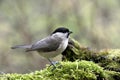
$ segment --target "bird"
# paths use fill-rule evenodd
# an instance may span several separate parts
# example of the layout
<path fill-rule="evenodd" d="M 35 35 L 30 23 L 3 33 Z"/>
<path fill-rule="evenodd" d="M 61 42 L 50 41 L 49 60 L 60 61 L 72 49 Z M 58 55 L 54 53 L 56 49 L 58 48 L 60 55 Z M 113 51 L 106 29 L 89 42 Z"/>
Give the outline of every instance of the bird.
<path fill-rule="evenodd" d="M 15 49 L 19 48 L 23 49 L 27 52 L 33 51 L 37 51 L 40 55 L 47 59 L 48 59 L 51 64 L 51 65 L 55 66 L 53 62 L 52 63 L 51 58 L 53 58 L 62 53 L 67 47 L 69 39 L 69 37 L 72 32 L 72 30 L 71 32 L 68 28 L 62 27 L 58 27 L 60 28 L 55 29 L 49 36 L 38 41 L 34 43 L 28 44 L 30 45 L 17 45 L 10 48 Z"/>

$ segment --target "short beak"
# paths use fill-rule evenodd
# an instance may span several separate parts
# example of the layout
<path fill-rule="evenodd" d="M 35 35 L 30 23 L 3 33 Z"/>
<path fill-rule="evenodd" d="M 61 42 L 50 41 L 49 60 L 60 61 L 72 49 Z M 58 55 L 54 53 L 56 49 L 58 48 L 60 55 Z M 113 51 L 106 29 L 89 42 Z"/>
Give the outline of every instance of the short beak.
<path fill-rule="evenodd" d="M 74 33 L 71 31 L 69 31 L 69 34 Z"/>

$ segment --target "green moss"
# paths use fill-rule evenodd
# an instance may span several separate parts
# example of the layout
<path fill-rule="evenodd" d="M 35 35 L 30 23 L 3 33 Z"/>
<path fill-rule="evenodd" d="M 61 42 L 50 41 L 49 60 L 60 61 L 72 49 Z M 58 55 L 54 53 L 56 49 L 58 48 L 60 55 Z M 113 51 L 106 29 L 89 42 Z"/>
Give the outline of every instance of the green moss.
<path fill-rule="evenodd" d="M 97 80 L 98 78 L 101 79 L 106 78 L 105 75 L 105 73 L 101 67 L 97 65 L 92 62 L 86 61 L 79 61 L 81 62 L 75 61 L 77 62 L 60 62 L 62 63 L 55 65 L 58 67 L 52 71 L 53 67 L 54 66 L 48 67 L 45 69 L 40 71 L 32 72 L 34 73 L 24 74 L 7 74 L 1 75 L 0 80 Z"/>
<path fill-rule="evenodd" d="M 120 72 L 120 50 L 118 49 L 111 49 L 107 50 L 102 50 L 104 51 L 97 53 L 100 55 L 96 57 L 97 59 L 95 60 L 97 60 L 96 64 L 97 62 L 100 66 L 104 67 L 104 69 L 115 71 Z M 102 53 L 107 53 L 103 55 Z M 99 58 L 99 59 L 98 60 L 98 58 Z"/>
<path fill-rule="evenodd" d="M 11 74 L 6 74 L 0 75 L 0 80 L 119 80 L 120 78 L 120 74 L 119 72 L 104 70 L 103 68 L 96 64 L 91 61 L 87 61 L 81 60 L 83 61 L 68 62 L 70 61 L 64 62 L 60 62 L 60 64 L 56 64 L 56 69 L 53 70 L 53 66 L 48 67 L 40 71 L 36 71 L 31 73 L 23 74 L 19 74 L 15 73 Z"/>
<path fill-rule="evenodd" d="M 119 72 L 111 71 L 106 70 L 105 72 L 107 77 L 107 80 L 120 80 L 120 73 Z"/>
<path fill-rule="evenodd" d="M 96 59 L 94 58 L 98 55 L 95 55 L 98 53 L 94 50 L 90 49 L 87 47 L 82 46 L 75 40 L 71 38 L 69 41 L 69 44 L 66 50 L 62 53 L 63 57 L 62 60 L 65 61 L 70 61 L 83 60 L 89 60 L 90 62 L 90 59 Z"/>
<path fill-rule="evenodd" d="M 92 61 L 98 64 L 102 67 L 104 67 L 104 69 L 115 71 L 120 72 L 120 66 L 119 68 L 120 64 L 120 49 L 108 49 L 100 51 L 98 51 L 85 47 L 81 46 L 78 42 L 73 39 L 70 39 L 69 44 L 67 48 L 62 54 L 63 55 L 62 60 L 65 61 L 73 61 L 71 62 L 78 60 L 83 60 Z"/>

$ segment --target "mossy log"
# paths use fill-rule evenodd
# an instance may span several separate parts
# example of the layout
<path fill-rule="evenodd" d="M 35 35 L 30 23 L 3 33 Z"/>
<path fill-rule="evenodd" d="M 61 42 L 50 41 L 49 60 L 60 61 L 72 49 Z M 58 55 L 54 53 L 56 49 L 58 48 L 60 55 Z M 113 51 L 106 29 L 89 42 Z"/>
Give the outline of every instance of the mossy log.
<path fill-rule="evenodd" d="M 69 42 L 69 44 L 67 48 L 62 54 L 63 55 L 62 57 L 62 61 L 73 61 L 71 62 L 78 60 L 83 60 L 92 61 L 96 63 L 105 69 L 114 71 L 119 72 L 120 72 L 120 49 L 106 49 L 98 51 L 97 51 L 94 49 L 89 49 L 91 48 L 81 46 L 80 43 L 79 43 L 75 40 L 74 39 L 70 39 Z"/>
<path fill-rule="evenodd" d="M 60 62 L 60 64 L 56 64 L 56 67 L 53 71 L 54 66 L 47 67 L 44 69 L 40 71 L 36 71 L 31 73 L 25 74 L 19 74 L 15 73 L 11 74 L 6 74 L 0 75 L 0 80 L 119 80 L 120 78 L 120 74 L 119 72 L 111 71 L 107 71 L 103 69 L 103 68 L 91 61 L 88 61 L 82 60 L 80 61 L 76 61 L 72 62 L 66 61 L 68 62 Z"/>

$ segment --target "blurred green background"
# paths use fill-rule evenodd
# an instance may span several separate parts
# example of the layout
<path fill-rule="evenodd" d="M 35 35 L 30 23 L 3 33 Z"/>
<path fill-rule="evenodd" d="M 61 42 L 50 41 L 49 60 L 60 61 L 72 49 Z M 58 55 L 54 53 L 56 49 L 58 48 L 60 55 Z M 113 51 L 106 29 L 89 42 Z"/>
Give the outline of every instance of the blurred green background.
<path fill-rule="evenodd" d="M 14 45 L 24 44 L 28 44 L 34 42 L 43 38 L 47 36 L 54 30 L 58 27 L 64 26 L 69 28 L 69 29 L 73 31 L 73 34 L 70 36 L 72 37 L 79 41 L 82 45 L 97 49 L 97 50 L 109 48 L 119 48 L 120 46 L 120 16 L 120 0 L 0 0 L 0 71 L 4 73 L 8 73 L 6 72 L 13 73 L 25 73 L 37 70 L 39 70 L 45 67 L 45 65 L 49 63 L 48 61 L 37 54 L 36 52 L 26 53 L 22 50 L 11 50 L 10 47 Z M 56 60 L 60 60 L 60 56 L 56 58 Z"/>

